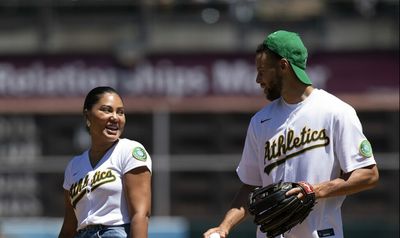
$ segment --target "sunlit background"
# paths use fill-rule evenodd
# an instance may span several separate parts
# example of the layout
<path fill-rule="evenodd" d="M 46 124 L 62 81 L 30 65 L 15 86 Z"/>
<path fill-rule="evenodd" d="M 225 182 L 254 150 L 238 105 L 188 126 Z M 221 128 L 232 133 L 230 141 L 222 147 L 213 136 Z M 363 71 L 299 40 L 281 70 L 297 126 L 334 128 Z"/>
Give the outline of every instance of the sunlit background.
<path fill-rule="evenodd" d="M 81 114 L 83 98 L 92 87 L 103 85 L 115 87 L 124 98 L 128 120 L 124 136 L 141 142 L 152 155 L 154 168 L 153 177 L 153 198 L 150 238 L 199 238 L 203 232 L 221 220 L 240 184 L 235 172 L 244 142 L 247 126 L 252 115 L 267 103 L 255 81 L 254 51 L 267 34 L 279 29 L 299 32 L 309 50 L 308 72 L 316 87 L 329 91 L 356 108 L 366 134 L 372 144 L 380 170 L 381 179 L 377 188 L 346 198 L 342 211 L 346 238 L 399 237 L 399 0 L 266 0 L 262 1 L 214 0 L 0 0 L 0 238 L 56 238 L 61 225 L 64 206 L 62 185 L 64 168 L 73 155 L 79 154 L 90 145 Z M 242 238 L 254 237 L 255 227 L 249 218 L 232 232 L 230 237 Z"/>

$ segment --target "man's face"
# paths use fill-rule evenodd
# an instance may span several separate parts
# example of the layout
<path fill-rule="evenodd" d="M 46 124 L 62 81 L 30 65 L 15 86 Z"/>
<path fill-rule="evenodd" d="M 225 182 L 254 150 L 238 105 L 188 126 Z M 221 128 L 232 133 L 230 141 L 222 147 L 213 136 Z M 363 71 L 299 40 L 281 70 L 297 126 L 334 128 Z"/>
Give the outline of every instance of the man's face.
<path fill-rule="evenodd" d="M 271 56 L 264 52 L 256 54 L 256 58 L 257 76 L 256 81 L 263 89 L 267 99 L 271 101 L 277 99 L 281 96 L 282 84 L 282 78 L 279 73 L 278 61 Z"/>

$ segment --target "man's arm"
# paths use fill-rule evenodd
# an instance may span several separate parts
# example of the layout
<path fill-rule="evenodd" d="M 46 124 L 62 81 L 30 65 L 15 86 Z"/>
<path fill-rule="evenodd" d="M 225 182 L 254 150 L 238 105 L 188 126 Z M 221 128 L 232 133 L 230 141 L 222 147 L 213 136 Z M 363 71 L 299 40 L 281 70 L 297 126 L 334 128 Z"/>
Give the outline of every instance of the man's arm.
<path fill-rule="evenodd" d="M 363 168 L 357 169 L 351 172 L 343 174 L 343 175 L 336 179 L 318 184 L 313 186 L 315 191 L 316 198 L 324 198 L 331 197 L 335 196 L 348 195 L 360 192 L 364 190 L 370 189 L 376 186 L 379 180 L 379 173 L 376 165 L 372 165 Z"/>
<path fill-rule="evenodd" d="M 246 206 L 248 199 L 249 193 L 257 187 L 254 186 L 243 184 L 236 195 L 234 199 L 230 208 L 225 215 L 224 219 L 218 227 L 212 228 L 203 234 L 203 238 L 207 238 L 213 233 L 218 233 L 222 238 L 226 238 L 231 230 L 238 224 L 245 219 L 248 214 Z"/>
<path fill-rule="evenodd" d="M 360 168 L 348 173 L 342 174 L 339 178 L 317 184 L 312 185 L 314 189 L 315 195 L 317 199 L 321 198 L 325 198 L 337 196 L 348 195 L 360 192 L 364 190 L 370 189 L 376 186 L 379 180 L 379 173 L 376 165 L 372 165 L 366 167 Z M 302 196 L 301 191 L 298 187 L 289 191 L 287 195 L 295 194 L 298 193 L 300 199 Z"/>

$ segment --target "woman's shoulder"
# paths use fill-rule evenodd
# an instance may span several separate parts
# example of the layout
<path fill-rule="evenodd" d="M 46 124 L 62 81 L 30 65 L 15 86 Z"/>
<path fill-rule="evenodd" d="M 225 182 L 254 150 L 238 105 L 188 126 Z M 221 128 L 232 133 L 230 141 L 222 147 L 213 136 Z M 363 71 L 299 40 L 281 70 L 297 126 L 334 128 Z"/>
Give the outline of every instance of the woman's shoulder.
<path fill-rule="evenodd" d="M 143 144 L 137 141 L 131 139 L 123 138 L 121 139 L 120 139 L 118 147 L 119 147 L 118 151 L 119 151 L 122 153 L 129 153 L 129 154 L 136 150 L 146 151 L 146 150 Z"/>
<path fill-rule="evenodd" d="M 78 155 L 76 155 L 68 162 L 67 167 L 67 168 L 76 167 L 80 167 L 84 166 L 82 164 L 88 157 L 88 150 L 85 151 Z"/>
<path fill-rule="evenodd" d="M 135 158 L 135 159 L 143 162 L 147 161 L 151 161 L 147 159 L 151 157 L 145 148 L 140 142 L 133 140 L 125 138 L 124 139 L 120 139 L 119 144 L 119 149 L 118 153 L 120 153 L 123 155 L 130 155 L 127 157 L 123 156 L 122 158 Z"/>
<path fill-rule="evenodd" d="M 121 138 L 119 142 L 122 147 L 129 147 L 131 148 L 133 146 L 139 146 L 143 147 L 143 145 L 139 142 L 131 139 L 125 138 Z"/>

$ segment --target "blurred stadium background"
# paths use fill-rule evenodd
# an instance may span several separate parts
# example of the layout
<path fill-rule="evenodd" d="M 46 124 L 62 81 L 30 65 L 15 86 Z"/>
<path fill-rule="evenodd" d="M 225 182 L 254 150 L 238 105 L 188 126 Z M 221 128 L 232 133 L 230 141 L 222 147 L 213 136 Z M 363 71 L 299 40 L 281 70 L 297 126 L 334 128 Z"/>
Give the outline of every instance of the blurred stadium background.
<path fill-rule="evenodd" d="M 124 136 L 142 142 L 152 155 L 154 166 L 153 189 L 153 215 L 150 228 L 150 238 L 198 238 L 208 227 L 218 224 L 240 184 L 234 172 L 239 160 L 249 120 L 253 113 L 267 103 L 255 83 L 254 50 L 266 35 L 278 29 L 287 29 L 301 34 L 310 53 L 308 71 L 316 86 L 328 90 L 355 107 L 363 124 L 365 133 L 372 143 L 381 174 L 380 184 L 376 189 L 348 197 L 343 208 L 345 237 L 399 237 L 399 0 L 274 0 L 256 1 L 220 0 L 0 0 L 0 238 L 40 237 L 56 237 L 63 214 L 62 180 L 64 168 L 71 157 L 88 147 L 88 137 L 85 131 L 81 113 L 83 97 L 93 86 L 108 85 L 118 88 L 125 100 L 128 124 Z M 254 227 L 249 219 L 232 233 L 232 237 L 246 238 L 254 235 Z"/>

